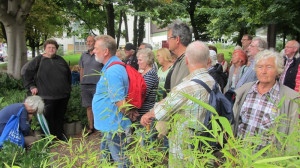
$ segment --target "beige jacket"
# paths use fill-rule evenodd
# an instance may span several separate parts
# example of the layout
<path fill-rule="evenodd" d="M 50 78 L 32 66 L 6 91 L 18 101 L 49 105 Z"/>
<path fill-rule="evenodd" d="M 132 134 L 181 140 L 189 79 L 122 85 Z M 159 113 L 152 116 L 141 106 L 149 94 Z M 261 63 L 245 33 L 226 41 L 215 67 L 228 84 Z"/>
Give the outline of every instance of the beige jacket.
<path fill-rule="evenodd" d="M 288 135 L 292 132 L 295 127 L 296 124 L 298 124 L 297 119 L 298 121 L 298 114 L 297 110 L 298 108 L 298 104 L 293 100 L 299 100 L 299 93 L 285 86 L 280 83 L 279 99 L 281 100 L 285 95 L 286 97 L 282 106 L 279 111 L 279 115 L 281 115 L 286 114 L 288 119 L 289 120 L 281 120 L 281 125 L 284 125 L 284 127 L 280 126 L 278 127 L 278 131 L 284 133 Z M 247 94 L 255 82 L 250 82 L 245 84 L 241 87 L 236 90 L 236 99 L 235 103 L 233 107 L 234 117 L 235 123 L 233 127 L 233 132 L 236 137 L 237 133 L 238 126 L 240 122 L 240 111 L 243 104 L 245 100 Z"/>
<path fill-rule="evenodd" d="M 189 76 L 189 71 L 187 66 L 186 63 L 185 58 L 185 54 L 181 55 L 178 59 L 179 59 L 175 66 L 171 77 L 170 86 L 170 90 L 182 82 L 183 78 L 185 78 L 188 74 Z"/>

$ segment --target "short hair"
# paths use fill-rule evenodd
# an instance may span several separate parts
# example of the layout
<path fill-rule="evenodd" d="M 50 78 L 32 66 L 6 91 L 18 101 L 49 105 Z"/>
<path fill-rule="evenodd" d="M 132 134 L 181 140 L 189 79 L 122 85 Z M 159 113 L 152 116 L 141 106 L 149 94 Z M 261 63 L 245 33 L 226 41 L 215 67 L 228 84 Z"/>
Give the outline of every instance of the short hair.
<path fill-rule="evenodd" d="M 262 51 L 258 53 L 255 57 L 255 65 L 258 65 L 256 64 L 263 59 L 271 58 L 275 58 L 275 61 L 276 69 L 278 73 L 279 76 L 283 71 L 284 69 L 284 61 L 283 57 L 280 56 L 279 53 L 274 51 L 273 49 L 269 50 L 268 49 L 263 51 Z M 256 70 L 256 66 L 255 67 L 255 72 Z"/>
<path fill-rule="evenodd" d="M 44 43 L 43 45 L 44 49 L 45 49 L 48 44 L 52 44 L 55 45 L 56 49 L 60 48 L 59 47 L 58 42 L 57 44 L 56 40 L 52 39 L 47 39 Z"/>
<path fill-rule="evenodd" d="M 171 52 L 166 48 L 160 48 L 162 49 L 158 49 L 156 53 L 160 53 L 160 55 L 161 55 L 163 60 L 167 62 L 173 62 L 173 57 L 172 59 Z"/>
<path fill-rule="evenodd" d="M 252 43 L 254 41 L 258 41 L 258 48 L 261 52 L 262 51 L 266 49 L 268 49 L 268 45 L 267 41 L 260 37 L 255 37 L 252 39 Z"/>
<path fill-rule="evenodd" d="M 99 35 L 101 36 L 96 36 L 95 39 L 95 41 L 101 40 L 103 41 L 101 45 L 103 48 L 107 48 L 109 51 L 111 55 L 115 55 L 116 54 L 117 46 L 116 42 L 114 38 L 108 35 Z"/>
<path fill-rule="evenodd" d="M 209 56 L 209 49 L 203 42 L 199 41 L 195 41 L 188 45 L 188 46 L 185 53 L 187 58 L 189 62 L 189 64 L 201 64 L 206 66 L 208 62 Z"/>
<path fill-rule="evenodd" d="M 31 108 L 36 111 L 37 111 L 37 113 L 43 114 L 44 109 L 44 105 L 45 106 L 43 101 L 41 97 L 40 96 L 36 96 L 37 95 L 33 96 L 29 96 L 25 99 L 25 103 Z"/>
<path fill-rule="evenodd" d="M 172 24 L 168 26 L 168 30 L 172 30 L 172 36 L 175 37 L 180 37 L 181 44 L 185 46 L 187 46 L 191 43 L 192 39 L 192 32 L 190 28 L 187 24 L 182 22 L 183 21 L 177 20 L 176 21 L 172 23 Z"/>
<path fill-rule="evenodd" d="M 246 34 L 242 35 L 245 36 L 247 36 L 248 40 L 252 40 L 253 39 L 252 35 Z"/>
<path fill-rule="evenodd" d="M 248 58 L 248 57 L 244 51 L 242 50 L 234 50 L 233 54 L 231 55 L 237 54 L 238 56 L 241 61 L 242 65 L 243 65 L 247 64 Z"/>
<path fill-rule="evenodd" d="M 217 55 L 217 48 L 214 46 L 210 45 L 208 46 L 209 50 L 214 50 L 216 53 Z"/>
<path fill-rule="evenodd" d="M 291 42 L 293 45 L 293 47 L 297 48 L 298 50 L 300 46 L 298 41 L 294 40 L 291 40 L 287 42 Z"/>
<path fill-rule="evenodd" d="M 146 60 L 144 61 L 148 64 L 146 65 L 152 66 L 154 62 L 154 54 L 152 50 L 148 48 L 144 48 L 146 49 L 142 49 L 138 51 L 137 56 L 141 56 Z"/>
<path fill-rule="evenodd" d="M 144 42 L 139 45 L 145 45 L 145 48 L 149 48 L 149 49 L 153 50 L 153 48 L 151 44 L 147 43 L 144 43 Z"/>
<path fill-rule="evenodd" d="M 116 55 L 119 51 L 121 58 L 122 61 L 126 56 L 125 52 L 123 52 L 125 51 L 121 49 L 117 49 L 116 53 Z"/>

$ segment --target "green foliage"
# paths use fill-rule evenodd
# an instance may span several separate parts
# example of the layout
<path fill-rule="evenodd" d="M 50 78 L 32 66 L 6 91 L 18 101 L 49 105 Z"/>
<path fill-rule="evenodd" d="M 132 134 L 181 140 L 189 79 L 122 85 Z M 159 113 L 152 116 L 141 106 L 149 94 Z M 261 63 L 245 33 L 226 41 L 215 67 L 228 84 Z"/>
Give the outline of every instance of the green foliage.
<path fill-rule="evenodd" d="M 50 162 L 52 155 L 49 148 L 48 147 L 50 143 L 54 137 L 48 137 L 35 142 L 31 147 L 30 150 L 26 150 L 23 148 L 13 143 L 9 142 L 4 142 L 3 147 L 0 151 L 0 167 L 17 167 L 15 166 L 22 167 L 29 167 L 33 168 L 48 167 L 47 163 Z"/>
<path fill-rule="evenodd" d="M 34 130 L 32 131 L 37 130 L 41 130 L 40 124 L 36 116 L 34 115 L 33 115 L 30 125 L 31 130 Z"/>
<path fill-rule="evenodd" d="M 65 116 L 65 121 L 68 122 L 72 122 L 81 120 L 82 122 L 82 124 L 87 124 L 86 109 L 81 106 L 81 101 L 80 96 L 81 98 L 80 90 L 80 86 L 72 86 L 72 89 L 70 97 L 68 104 L 67 109 Z"/>
<path fill-rule="evenodd" d="M 63 56 L 63 57 L 67 63 L 71 66 L 76 65 L 78 65 L 81 55 L 82 54 L 77 54 L 73 55 L 69 55 Z"/>

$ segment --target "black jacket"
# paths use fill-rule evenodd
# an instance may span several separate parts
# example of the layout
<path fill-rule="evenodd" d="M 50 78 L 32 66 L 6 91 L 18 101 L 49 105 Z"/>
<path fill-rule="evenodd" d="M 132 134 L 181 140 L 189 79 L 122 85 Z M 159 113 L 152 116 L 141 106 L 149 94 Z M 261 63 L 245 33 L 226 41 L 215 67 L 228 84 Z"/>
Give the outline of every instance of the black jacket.
<path fill-rule="evenodd" d="M 295 82 L 296 84 L 295 80 L 297 75 L 299 63 L 300 61 L 300 57 L 296 59 L 297 58 L 293 57 L 293 63 L 291 64 L 286 72 L 286 73 L 283 84 L 287 86 L 292 89 L 296 88 L 295 87 Z M 285 61 L 284 62 L 284 66 L 286 63 L 286 59 L 288 58 L 284 57 Z"/>
<path fill-rule="evenodd" d="M 227 83 L 227 79 L 228 77 L 223 71 L 222 65 L 221 64 L 217 64 L 212 67 L 214 68 L 210 68 L 208 71 L 208 72 L 220 86 L 221 88 L 221 92 L 223 92 L 224 88 L 225 87 Z"/>
<path fill-rule="evenodd" d="M 27 89 L 38 88 L 38 95 L 45 99 L 59 99 L 66 98 L 70 96 L 71 88 L 71 72 L 69 67 L 65 60 L 60 56 L 56 55 L 52 58 L 48 58 L 40 55 L 23 66 L 22 70 L 22 76 L 24 87 Z"/>

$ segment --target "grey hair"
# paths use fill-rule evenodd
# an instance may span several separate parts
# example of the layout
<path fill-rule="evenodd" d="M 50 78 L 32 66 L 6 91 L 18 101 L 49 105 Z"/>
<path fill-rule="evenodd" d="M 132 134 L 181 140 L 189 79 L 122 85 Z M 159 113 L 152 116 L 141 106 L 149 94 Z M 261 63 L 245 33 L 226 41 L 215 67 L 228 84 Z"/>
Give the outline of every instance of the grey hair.
<path fill-rule="evenodd" d="M 268 44 L 266 40 L 260 37 L 255 37 L 252 39 L 252 43 L 254 41 L 258 41 L 258 50 L 262 51 L 266 49 L 268 49 Z"/>
<path fill-rule="evenodd" d="M 192 39 L 192 32 L 190 28 L 187 24 L 182 22 L 183 21 L 177 20 L 176 21 L 172 23 L 172 24 L 168 26 L 168 30 L 172 30 L 172 36 L 174 37 L 178 37 L 176 36 L 180 37 L 181 44 L 185 46 L 187 46 L 191 43 Z"/>
<path fill-rule="evenodd" d="M 99 35 L 101 36 L 96 36 L 95 38 L 95 42 L 99 40 L 102 40 L 101 47 L 106 48 L 109 50 L 111 55 L 115 55 L 117 50 L 117 46 L 116 42 L 114 38 L 108 35 Z"/>
<path fill-rule="evenodd" d="M 210 54 L 209 53 L 209 48 L 203 42 L 199 41 L 195 41 L 188 45 L 188 46 L 185 53 L 190 65 L 191 63 L 192 65 L 197 64 L 201 64 L 206 66 L 207 65 Z"/>
<path fill-rule="evenodd" d="M 34 110 L 41 114 L 43 114 L 44 108 L 44 103 L 41 97 L 39 96 L 30 96 L 25 99 L 25 103 Z"/>
<path fill-rule="evenodd" d="M 279 76 L 283 71 L 284 69 L 284 61 L 283 57 L 281 57 L 279 53 L 274 51 L 273 49 L 269 50 L 268 49 L 263 51 L 262 51 L 258 53 L 257 54 L 255 58 L 255 65 L 257 65 L 258 62 L 264 59 L 271 58 L 275 58 L 275 61 L 276 69 Z M 255 66 L 255 72 L 257 67 Z"/>
<path fill-rule="evenodd" d="M 151 44 L 147 43 L 142 43 L 139 45 L 145 45 L 145 48 L 149 48 L 149 49 L 153 50 L 153 48 Z"/>
<path fill-rule="evenodd" d="M 142 49 L 138 51 L 137 56 L 141 56 L 146 60 L 144 61 L 148 64 L 146 65 L 152 66 L 154 62 L 154 54 L 152 50 L 148 48 L 144 48 L 146 49 Z"/>

